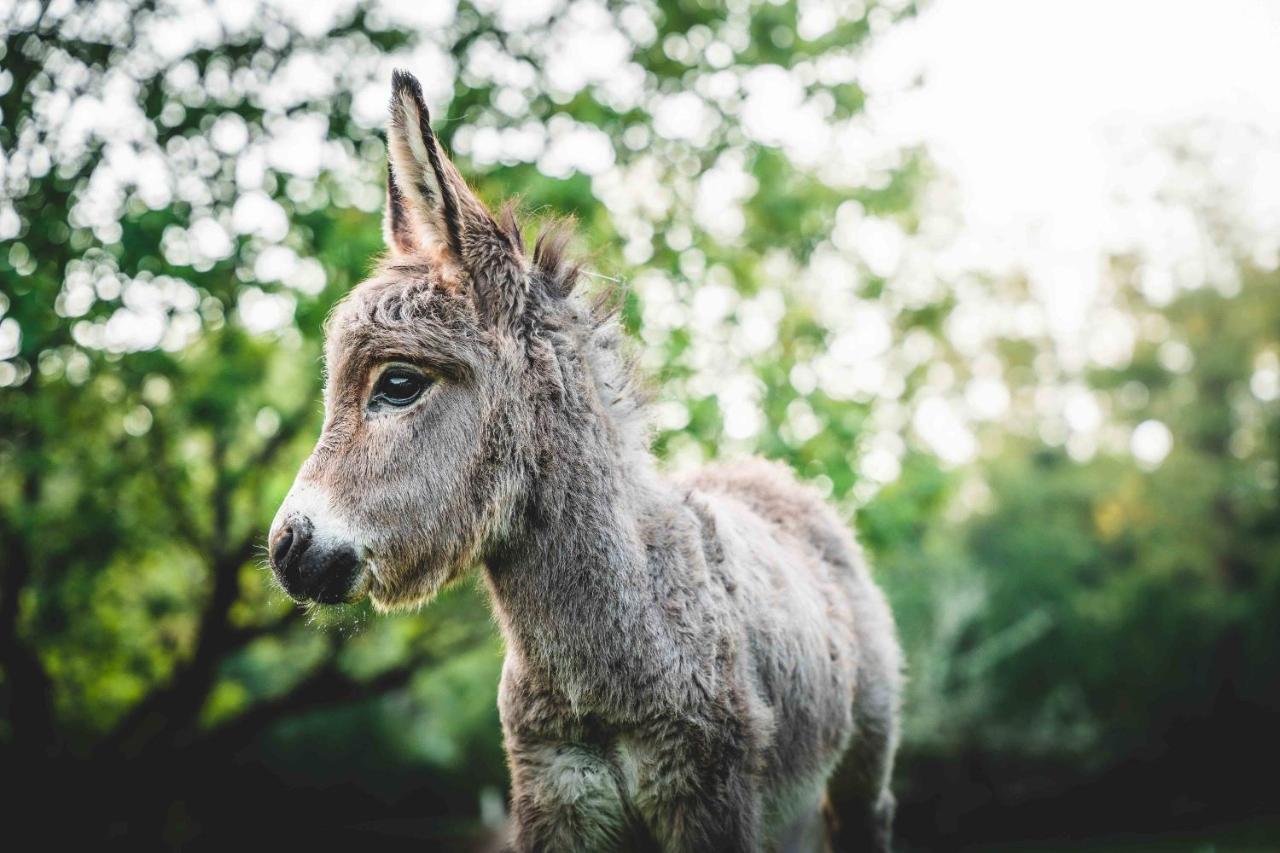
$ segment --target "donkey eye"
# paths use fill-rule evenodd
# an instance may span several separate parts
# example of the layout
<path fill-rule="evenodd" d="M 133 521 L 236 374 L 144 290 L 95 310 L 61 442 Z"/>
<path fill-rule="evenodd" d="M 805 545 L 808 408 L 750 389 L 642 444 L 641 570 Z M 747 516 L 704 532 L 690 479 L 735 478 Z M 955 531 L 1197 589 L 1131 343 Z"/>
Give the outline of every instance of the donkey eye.
<path fill-rule="evenodd" d="M 421 396 L 431 382 L 429 378 L 415 371 L 405 368 L 390 368 L 381 375 L 373 391 L 371 402 L 403 407 L 412 403 Z"/>

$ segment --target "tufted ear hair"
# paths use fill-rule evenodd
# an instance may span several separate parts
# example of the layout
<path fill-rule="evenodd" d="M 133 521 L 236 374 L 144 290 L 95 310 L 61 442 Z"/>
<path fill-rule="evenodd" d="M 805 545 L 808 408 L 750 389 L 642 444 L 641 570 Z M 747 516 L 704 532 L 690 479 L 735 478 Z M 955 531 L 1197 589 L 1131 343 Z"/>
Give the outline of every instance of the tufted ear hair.
<path fill-rule="evenodd" d="M 400 255 L 424 252 L 455 264 L 469 275 L 473 297 L 481 314 L 495 324 L 515 328 L 523 316 L 527 294 L 527 279 L 519 230 L 511 216 L 505 216 L 501 227 L 467 185 L 438 142 L 430 126 L 429 116 L 418 80 L 408 72 L 393 72 L 388 144 L 387 210 L 383 227 L 389 248 Z"/>

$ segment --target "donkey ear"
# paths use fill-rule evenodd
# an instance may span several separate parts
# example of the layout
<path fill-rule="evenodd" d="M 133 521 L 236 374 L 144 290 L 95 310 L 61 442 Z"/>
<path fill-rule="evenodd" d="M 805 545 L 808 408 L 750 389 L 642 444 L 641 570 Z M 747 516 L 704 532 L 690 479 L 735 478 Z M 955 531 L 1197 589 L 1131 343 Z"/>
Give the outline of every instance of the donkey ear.
<path fill-rule="evenodd" d="M 409 73 L 397 70 L 393 73 L 390 118 L 388 130 L 388 207 L 384 226 L 389 247 L 405 254 L 419 249 L 443 251 L 470 274 L 477 307 L 493 321 L 513 325 L 524 306 L 525 279 L 519 230 L 511 219 L 500 227 L 445 155 L 430 126 L 429 116 L 418 80 Z"/>
<path fill-rule="evenodd" d="M 388 247 L 398 254 L 405 255 L 412 254 L 421 248 L 416 226 L 403 194 L 395 180 L 394 171 L 389 164 L 387 176 L 386 199 L 386 206 L 383 225 L 384 239 Z"/>
<path fill-rule="evenodd" d="M 461 249 L 460 204 L 459 189 L 471 196 L 459 177 L 454 183 L 442 151 L 430 127 L 429 116 L 419 82 L 410 74 L 398 70 L 393 72 L 388 139 L 389 162 L 387 232 L 393 247 L 403 250 L 417 248 L 444 248 L 458 258 Z M 420 240 L 412 240 L 415 230 Z"/>
<path fill-rule="evenodd" d="M 412 74 L 398 70 L 393 73 L 390 118 L 388 133 L 389 175 L 388 235 L 417 233 L 421 248 L 442 247 L 460 261 L 464 260 L 464 243 L 468 231 L 496 227 L 486 208 L 471 191 L 444 153 L 430 126 L 430 119 L 419 82 Z M 416 228 L 396 228 L 397 223 L 412 223 Z M 399 240 L 392 239 L 392 246 L 399 249 Z"/>

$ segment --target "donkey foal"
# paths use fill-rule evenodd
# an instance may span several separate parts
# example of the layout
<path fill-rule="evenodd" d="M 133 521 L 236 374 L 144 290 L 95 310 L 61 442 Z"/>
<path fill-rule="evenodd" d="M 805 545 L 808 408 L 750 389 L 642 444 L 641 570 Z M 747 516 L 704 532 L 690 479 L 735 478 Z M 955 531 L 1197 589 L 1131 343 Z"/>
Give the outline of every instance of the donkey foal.
<path fill-rule="evenodd" d="M 897 734 L 900 659 L 892 617 L 847 529 L 825 503 L 780 466 L 758 461 L 713 467 L 676 482 L 655 471 L 616 321 L 573 292 L 577 268 L 564 259 L 562 234 L 544 235 L 527 255 L 511 208 L 495 218 L 469 189 L 434 138 L 417 80 L 399 72 L 392 81 L 386 233 L 389 252 L 375 273 L 340 302 L 327 325 L 325 415 L 322 435 L 271 526 L 270 557 L 279 582 L 294 599 L 336 603 L 368 595 L 380 611 L 420 605 L 475 563 L 482 567 L 507 648 L 499 701 L 513 786 L 514 846 L 521 850 L 648 849 L 690 851 L 812 850 L 826 846 L 822 813 L 827 779 L 846 750 L 860 801 L 844 826 L 848 849 L 887 850 L 894 802 L 888 786 Z"/>

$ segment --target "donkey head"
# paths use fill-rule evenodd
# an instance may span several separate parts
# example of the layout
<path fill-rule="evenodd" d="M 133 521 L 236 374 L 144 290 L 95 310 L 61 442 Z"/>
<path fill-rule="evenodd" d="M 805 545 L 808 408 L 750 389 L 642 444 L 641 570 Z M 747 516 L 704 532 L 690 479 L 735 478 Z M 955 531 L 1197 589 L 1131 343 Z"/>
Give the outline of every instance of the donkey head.
<path fill-rule="evenodd" d="M 409 74 L 395 73 L 388 133 L 389 167 L 385 233 L 389 252 L 373 276 L 353 289 L 334 310 L 326 326 L 325 419 L 321 436 L 274 519 L 269 536 L 270 561 L 279 583 L 295 599 L 330 603 L 355 599 L 367 593 L 381 610 L 420 603 L 464 570 L 509 531 L 536 466 L 540 403 L 546 384 L 561 375 L 550 355 L 530 345 L 531 325 L 551 323 L 569 309 L 564 290 L 572 275 L 548 275 L 546 263 L 527 263 L 515 219 L 509 211 L 496 219 L 469 189 L 434 137 L 418 81 Z"/>

